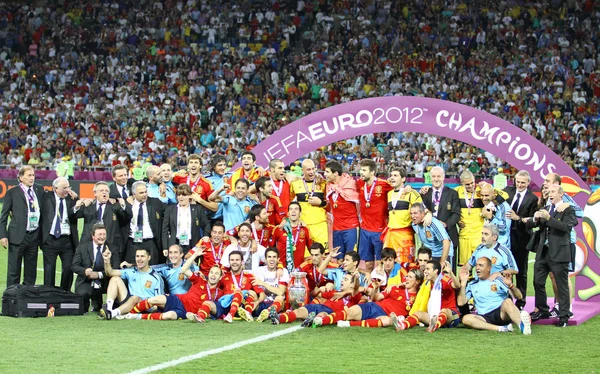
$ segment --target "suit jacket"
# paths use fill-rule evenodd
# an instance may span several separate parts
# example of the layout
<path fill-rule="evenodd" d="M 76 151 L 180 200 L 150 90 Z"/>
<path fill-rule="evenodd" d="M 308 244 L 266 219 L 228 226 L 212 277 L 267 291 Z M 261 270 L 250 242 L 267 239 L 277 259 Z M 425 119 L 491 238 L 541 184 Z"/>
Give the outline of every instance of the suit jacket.
<path fill-rule="evenodd" d="M 47 239 L 54 228 L 52 226 L 56 211 L 56 200 L 54 191 L 49 191 L 44 194 L 44 217 L 42 220 L 42 245 Z M 69 196 L 67 196 L 64 202 L 67 208 L 69 224 L 71 232 L 70 236 L 72 248 L 76 249 L 79 243 L 78 227 L 78 223 L 76 215 L 73 211 L 76 201 Z"/>
<path fill-rule="evenodd" d="M 8 238 L 9 242 L 16 245 L 21 244 L 25 236 L 27 225 L 27 212 L 29 208 L 26 199 L 25 194 L 19 186 L 7 190 L 0 215 L 0 238 Z M 37 198 L 37 203 L 40 208 L 40 218 L 39 227 L 42 227 L 44 214 L 44 206 L 43 202 L 44 194 L 44 188 L 40 185 L 34 184 L 33 189 Z M 42 230 L 38 230 L 39 240 L 41 240 L 41 234 Z M 12 220 L 8 223 L 9 215 Z"/>
<path fill-rule="evenodd" d="M 122 209 L 118 203 L 112 204 L 108 201 L 104 207 L 103 211 L 102 222 L 106 227 L 107 231 L 107 238 L 106 243 L 111 251 L 116 254 L 121 253 L 125 246 L 125 238 L 123 237 L 122 228 L 128 226 L 131 217 L 127 215 L 126 210 Z M 82 206 L 76 213 L 77 218 L 83 218 L 84 223 L 80 243 L 86 243 L 91 242 L 91 234 L 93 226 L 97 223 L 97 206 L 95 202 L 86 207 Z"/>
<path fill-rule="evenodd" d="M 91 282 L 92 280 L 87 278 L 84 271 L 89 268 L 94 268 L 94 261 L 93 242 L 89 241 L 85 243 L 80 243 L 75 253 L 72 264 L 72 271 L 77 274 L 75 286 L 76 288 L 85 282 Z M 119 268 L 118 259 L 114 254 L 111 258 L 111 264 L 114 270 Z M 103 261 L 97 271 L 104 272 L 104 263 Z M 103 249 L 103 254 L 106 250 L 107 246 L 105 245 Z"/>
<path fill-rule="evenodd" d="M 194 246 L 201 238 L 201 229 L 204 235 L 210 236 L 210 222 L 207 217 L 204 208 L 201 206 L 190 204 L 191 212 L 191 231 L 190 246 Z M 167 249 L 172 245 L 177 243 L 177 222 L 178 218 L 177 209 L 178 205 L 168 205 L 165 211 L 162 227 L 162 241 L 163 249 Z"/>
<path fill-rule="evenodd" d="M 439 210 L 436 218 L 447 224 L 447 231 L 456 249 L 458 245 L 458 234 L 457 225 L 460 219 L 461 213 L 460 202 L 456 191 L 446 186 L 443 186 L 441 195 L 440 197 Z M 434 191 L 432 186 L 426 194 L 422 195 L 424 205 L 432 212 L 434 211 L 433 195 Z"/>
<path fill-rule="evenodd" d="M 148 197 L 146 201 L 146 206 L 148 211 L 149 223 L 151 229 L 154 237 L 154 241 L 156 245 L 157 249 L 163 248 L 162 245 L 162 223 L 166 206 L 160 200 L 156 198 L 152 198 Z M 131 221 L 133 218 L 132 205 L 126 202 L 126 212 Z M 128 229 L 128 238 L 131 233 Z"/>
<path fill-rule="evenodd" d="M 524 223 L 520 221 L 512 221 L 511 226 L 511 246 L 515 246 L 515 239 L 518 247 L 522 247 L 527 244 L 531 237 L 531 231 Z M 532 217 L 537 210 L 538 199 L 537 196 L 527 189 L 525 195 L 521 197 L 521 203 L 516 213 L 521 217 Z M 516 187 L 507 187 L 503 190 L 509 195 L 507 201 L 510 206 L 517 192 Z"/>
<path fill-rule="evenodd" d="M 122 198 L 122 196 L 117 188 L 116 182 L 109 185 L 109 198 L 115 199 Z M 131 196 L 131 184 L 127 183 L 126 187 L 129 192 L 128 191 L 128 196 Z"/>
<path fill-rule="evenodd" d="M 562 212 L 555 212 L 548 221 L 541 219 L 536 222 L 531 218 L 527 223 L 527 228 L 540 227 L 539 240 L 537 247 L 536 261 L 546 256 L 553 262 L 569 262 L 573 259 L 571 258 L 570 237 L 571 229 L 577 225 L 578 223 L 573 207 L 569 207 Z M 548 242 L 548 252 L 544 253 L 543 248 L 546 242 L 546 238 Z"/>

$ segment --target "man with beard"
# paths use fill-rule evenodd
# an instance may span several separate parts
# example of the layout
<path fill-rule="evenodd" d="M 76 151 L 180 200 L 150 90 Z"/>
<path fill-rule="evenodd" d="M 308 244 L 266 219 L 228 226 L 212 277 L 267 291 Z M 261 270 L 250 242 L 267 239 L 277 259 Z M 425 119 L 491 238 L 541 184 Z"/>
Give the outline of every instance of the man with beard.
<path fill-rule="evenodd" d="M 265 207 L 268 217 L 268 222 L 270 225 L 277 226 L 281 224 L 282 220 L 286 215 L 286 211 L 284 211 L 281 202 L 278 197 L 272 195 L 273 189 L 273 182 L 267 177 L 259 177 L 255 183 L 256 192 L 259 204 Z"/>
<path fill-rule="evenodd" d="M 500 202 L 496 198 L 497 196 L 492 185 L 485 182 L 480 188 L 481 199 L 484 206 L 482 210 L 481 214 L 484 219 L 484 223 L 490 223 L 496 225 L 499 231 L 498 242 L 506 248 L 511 249 L 510 234 L 510 229 L 512 221 L 506 214 L 511 211 L 509 204 L 502 198 Z"/>
<path fill-rule="evenodd" d="M 188 157 L 188 164 L 187 171 L 180 171 L 176 173 L 172 180 L 174 184 L 188 184 L 191 188 L 192 192 L 192 196 L 195 202 L 201 205 L 208 210 L 216 212 L 219 204 L 209 201 L 209 197 L 213 192 L 213 187 L 211 183 L 200 174 L 202 165 L 200 156 L 196 154 L 193 154 Z"/>
<path fill-rule="evenodd" d="M 280 260 L 283 266 L 287 268 L 288 270 L 298 268 L 310 254 L 308 250 L 313 244 L 308 228 L 302 225 L 300 220 L 301 212 L 301 205 L 297 202 L 291 202 L 288 207 L 288 216 L 289 226 L 287 222 L 283 228 L 278 228 L 274 234 L 275 240 L 274 244 L 279 251 L 280 256 Z"/>
<path fill-rule="evenodd" d="M 276 248 L 271 247 L 265 250 L 266 265 L 258 268 L 255 274 L 255 278 L 251 285 L 256 286 L 261 286 L 264 290 L 264 299 L 259 298 L 257 301 L 258 306 L 253 312 L 253 317 L 258 317 L 256 322 L 262 322 L 269 317 L 269 309 L 272 308 L 274 312 L 279 312 L 284 307 L 286 290 L 290 281 L 290 275 L 286 268 L 281 270 L 281 275 L 278 275 L 279 252 Z"/>
<path fill-rule="evenodd" d="M 200 263 L 200 271 L 204 276 L 208 276 L 208 273 L 213 266 L 222 267 L 222 261 L 225 248 L 231 244 L 230 240 L 225 237 L 225 232 L 223 223 L 220 221 L 216 221 L 212 227 L 209 241 L 201 240 L 189 251 L 185 258 L 187 259 L 193 255 L 197 250 L 203 250 L 203 254 Z"/>
<path fill-rule="evenodd" d="M 257 270 L 261 262 L 265 262 L 264 254 L 265 255 L 266 248 L 260 244 L 256 244 L 256 251 L 253 250 L 252 230 L 253 228 L 251 224 L 247 222 L 243 222 L 237 229 L 238 240 L 236 244 L 232 244 L 228 246 L 223 254 L 223 258 L 221 260 L 221 265 L 225 268 L 230 268 L 231 266 L 229 262 L 229 254 L 234 251 L 241 253 L 243 257 L 243 261 L 242 264 L 244 269 L 250 273 L 252 273 Z"/>
<path fill-rule="evenodd" d="M 242 166 L 234 171 L 230 179 L 230 185 L 235 186 L 235 183 L 240 179 L 244 179 L 248 181 L 250 185 L 254 184 L 257 179 L 262 176 L 269 175 L 262 167 L 255 166 L 256 158 L 255 154 L 249 151 L 244 151 L 241 156 L 241 160 Z"/>

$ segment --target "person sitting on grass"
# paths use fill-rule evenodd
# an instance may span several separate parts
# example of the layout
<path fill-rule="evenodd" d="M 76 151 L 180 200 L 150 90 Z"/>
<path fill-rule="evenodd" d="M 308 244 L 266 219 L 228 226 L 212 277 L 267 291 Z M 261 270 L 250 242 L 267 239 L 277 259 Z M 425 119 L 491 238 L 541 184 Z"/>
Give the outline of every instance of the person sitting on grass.
<path fill-rule="evenodd" d="M 512 332 L 513 328 L 511 322 L 517 324 L 524 335 L 531 335 L 531 319 L 527 311 L 519 311 L 509 296 L 522 300 L 522 295 L 519 289 L 512 284 L 512 275 L 501 276 L 498 272 L 491 276 L 492 262 L 488 257 L 480 257 L 477 261 L 476 266 L 477 278 L 467 285 L 469 275 L 465 272 L 460 273 L 461 288 L 457 300 L 459 306 L 464 306 L 472 297 L 478 314 L 467 314 L 463 316 L 462 323 L 475 329 L 505 332 Z"/>

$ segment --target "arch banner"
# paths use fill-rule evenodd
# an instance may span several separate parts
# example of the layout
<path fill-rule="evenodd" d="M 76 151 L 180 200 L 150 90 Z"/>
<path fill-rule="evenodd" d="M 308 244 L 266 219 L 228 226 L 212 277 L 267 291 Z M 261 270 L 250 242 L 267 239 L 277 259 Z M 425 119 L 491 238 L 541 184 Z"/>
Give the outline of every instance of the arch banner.
<path fill-rule="evenodd" d="M 372 133 L 389 132 L 405 132 L 424 133 L 452 139 L 469 144 L 489 152 L 520 170 L 528 170 L 535 185 L 541 186 L 545 176 L 550 173 L 557 173 L 563 177 L 563 187 L 585 211 L 585 217 L 576 228 L 577 233 L 576 296 L 582 301 L 593 300 L 600 301 L 600 239 L 597 232 L 600 227 L 600 204 L 595 204 L 600 198 L 600 190 L 590 197 L 590 188 L 568 164 L 549 148 L 521 129 L 487 112 L 453 102 L 421 97 L 390 96 L 358 100 L 334 106 L 312 113 L 285 126 L 268 137 L 253 149 L 257 159 L 256 164 L 266 167 L 272 158 L 281 159 L 287 165 L 315 150 L 341 140 Z"/>

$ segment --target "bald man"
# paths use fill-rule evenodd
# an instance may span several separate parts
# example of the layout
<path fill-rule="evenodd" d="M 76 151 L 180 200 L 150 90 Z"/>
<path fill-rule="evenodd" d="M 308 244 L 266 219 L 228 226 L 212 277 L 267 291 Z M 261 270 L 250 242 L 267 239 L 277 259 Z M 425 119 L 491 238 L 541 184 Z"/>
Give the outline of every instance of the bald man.
<path fill-rule="evenodd" d="M 480 194 L 482 202 L 484 206 L 481 211 L 481 215 L 484 219 L 485 223 L 490 223 L 496 225 L 499 230 L 498 242 L 506 248 L 510 250 L 511 246 L 510 231 L 512 221 L 506 213 L 510 213 L 511 209 L 510 205 L 502 198 L 498 199 L 498 195 L 491 184 L 486 183 L 481 186 Z"/>
<path fill-rule="evenodd" d="M 301 216 L 301 221 L 308 227 L 311 239 L 315 242 L 322 243 L 326 249 L 328 246 L 328 230 L 326 214 L 326 208 L 327 204 L 325 196 L 326 190 L 326 182 L 321 178 L 317 178 L 315 163 L 310 159 L 305 159 L 302 163 L 302 167 L 303 177 L 299 180 L 293 181 L 290 186 L 290 197 L 300 203 L 302 209 Z"/>

